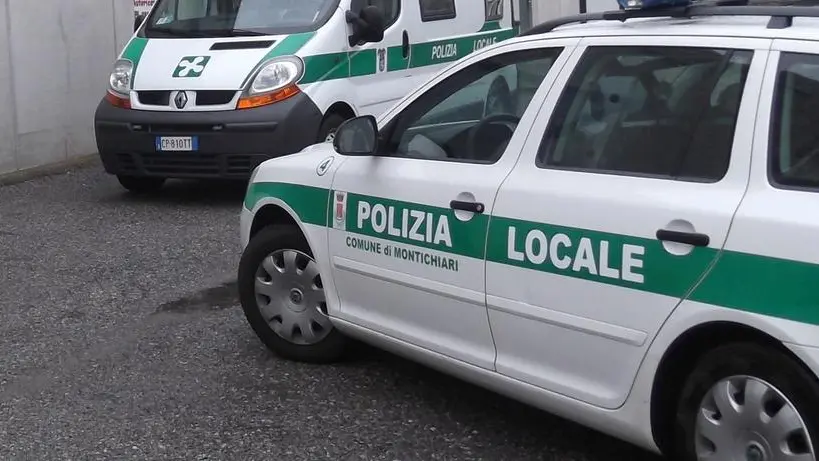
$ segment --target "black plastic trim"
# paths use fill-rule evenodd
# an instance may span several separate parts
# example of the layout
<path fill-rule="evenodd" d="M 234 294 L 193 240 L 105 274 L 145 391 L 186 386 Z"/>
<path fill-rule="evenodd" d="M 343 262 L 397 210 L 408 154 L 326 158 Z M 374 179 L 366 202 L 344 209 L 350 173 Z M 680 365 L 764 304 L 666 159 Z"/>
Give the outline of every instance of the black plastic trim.
<path fill-rule="evenodd" d="M 710 242 L 710 238 L 708 235 L 694 232 L 684 232 L 661 229 L 656 231 L 656 238 L 661 241 L 667 241 L 696 246 L 701 247 L 707 247 Z"/>
<path fill-rule="evenodd" d="M 258 41 L 240 41 L 218 42 L 214 43 L 209 49 L 213 51 L 218 50 L 227 50 L 250 49 L 259 49 L 271 47 L 275 42 L 275 40 L 260 40 Z"/>
<path fill-rule="evenodd" d="M 452 200 L 450 203 L 450 207 L 454 210 L 459 210 L 471 212 L 480 214 L 485 211 L 485 207 L 483 203 L 477 202 L 464 201 L 456 200 Z"/>

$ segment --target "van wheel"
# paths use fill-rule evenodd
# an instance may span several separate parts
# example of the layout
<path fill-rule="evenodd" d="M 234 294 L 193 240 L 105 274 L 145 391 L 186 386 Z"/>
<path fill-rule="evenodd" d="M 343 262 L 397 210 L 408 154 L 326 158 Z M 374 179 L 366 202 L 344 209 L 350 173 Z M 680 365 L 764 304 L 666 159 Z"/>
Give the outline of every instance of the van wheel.
<path fill-rule="evenodd" d="M 326 116 L 322 122 L 319 131 L 317 142 L 332 142 L 336 131 L 343 122 L 347 120 L 347 118 L 336 113 L 331 113 Z"/>
<path fill-rule="evenodd" d="M 135 193 L 148 193 L 157 191 L 162 188 L 166 180 L 165 178 L 149 177 L 140 177 L 117 175 L 117 178 L 120 184 L 126 189 Z"/>
<path fill-rule="evenodd" d="M 242 255 L 239 266 L 238 279 L 240 301 L 247 320 L 258 337 L 271 351 L 284 358 L 298 361 L 320 363 L 338 360 L 343 354 L 347 340 L 333 325 L 328 315 L 325 294 L 318 266 L 306 240 L 297 227 L 276 225 L 262 229 L 251 240 Z"/>
<path fill-rule="evenodd" d="M 819 407 L 816 397 L 819 393 L 818 381 L 792 358 L 772 348 L 750 343 L 739 343 L 719 347 L 704 355 L 686 381 L 678 404 L 677 451 L 685 461 L 706 460 L 741 460 L 746 461 L 795 460 L 816 461 L 816 448 L 819 441 Z"/>

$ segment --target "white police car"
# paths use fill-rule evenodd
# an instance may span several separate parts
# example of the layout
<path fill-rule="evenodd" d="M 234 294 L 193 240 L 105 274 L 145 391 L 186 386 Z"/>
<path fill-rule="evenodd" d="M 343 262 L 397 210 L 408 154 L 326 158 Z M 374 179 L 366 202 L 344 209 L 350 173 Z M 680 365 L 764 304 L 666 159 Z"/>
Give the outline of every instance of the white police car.
<path fill-rule="evenodd" d="M 697 6 L 634 10 L 626 9 L 556 20 L 462 59 L 413 92 L 378 120 L 363 115 L 339 127 L 335 140 L 259 166 L 249 185 L 240 222 L 244 252 L 239 267 L 241 302 L 251 326 L 266 345 L 286 358 L 324 362 L 341 357 L 348 337 L 360 339 L 641 446 L 686 460 L 816 460 L 819 420 L 819 224 L 819 8 L 774 6 Z"/>

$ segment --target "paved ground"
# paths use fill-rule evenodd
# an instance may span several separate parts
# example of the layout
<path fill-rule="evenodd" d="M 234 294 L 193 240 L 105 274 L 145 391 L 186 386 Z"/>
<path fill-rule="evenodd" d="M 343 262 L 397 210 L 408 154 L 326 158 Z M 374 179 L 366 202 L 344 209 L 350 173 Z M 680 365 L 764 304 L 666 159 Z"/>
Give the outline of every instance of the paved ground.
<path fill-rule="evenodd" d="M 249 329 L 236 302 L 233 282 L 238 256 L 238 213 L 244 189 L 193 183 L 170 184 L 162 199 L 136 199 L 125 194 L 113 178 L 94 166 L 68 174 L 0 188 L 0 459 L 67 459 L 416 460 L 658 460 L 637 449 L 398 358 L 364 347 L 350 362 L 325 368 L 281 361 L 266 351 Z"/>

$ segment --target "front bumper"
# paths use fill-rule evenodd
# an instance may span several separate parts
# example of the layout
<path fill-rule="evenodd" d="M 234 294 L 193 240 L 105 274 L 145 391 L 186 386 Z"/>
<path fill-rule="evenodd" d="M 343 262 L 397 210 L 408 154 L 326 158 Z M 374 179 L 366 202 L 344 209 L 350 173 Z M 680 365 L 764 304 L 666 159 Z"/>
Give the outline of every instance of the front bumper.
<path fill-rule="evenodd" d="M 95 132 L 98 151 L 105 169 L 110 174 L 134 176 L 147 176 L 171 178 L 210 178 L 247 179 L 257 165 L 268 159 L 297 152 L 316 142 L 323 115 L 309 97 L 302 93 L 281 102 L 253 109 L 207 112 L 170 112 L 148 111 L 117 108 L 103 99 L 98 106 L 95 115 Z M 198 136 L 198 150 L 193 152 L 168 152 L 156 150 L 157 136 Z"/>

